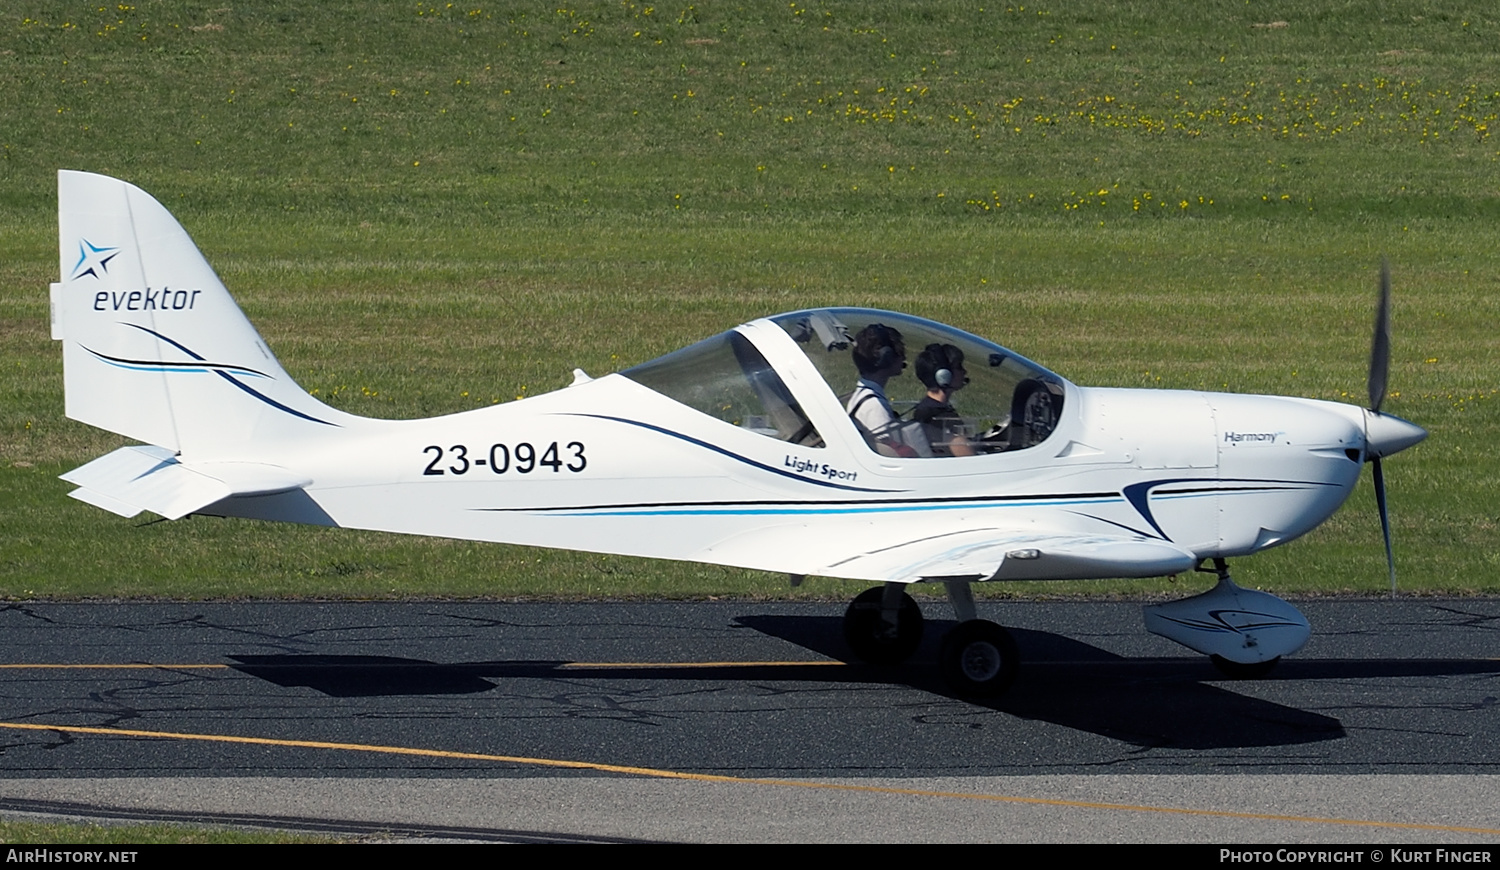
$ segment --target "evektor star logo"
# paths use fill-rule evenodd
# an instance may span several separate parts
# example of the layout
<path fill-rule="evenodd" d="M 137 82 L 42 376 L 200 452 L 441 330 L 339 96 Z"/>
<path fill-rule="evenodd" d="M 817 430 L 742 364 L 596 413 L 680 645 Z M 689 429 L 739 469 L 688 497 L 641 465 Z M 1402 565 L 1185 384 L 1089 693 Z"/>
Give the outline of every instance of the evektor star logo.
<path fill-rule="evenodd" d="M 117 256 L 120 249 L 116 247 L 105 247 L 97 246 L 86 239 L 82 239 L 79 246 L 80 255 L 70 279 L 77 279 L 89 274 L 100 280 L 108 271 L 108 263 Z"/>

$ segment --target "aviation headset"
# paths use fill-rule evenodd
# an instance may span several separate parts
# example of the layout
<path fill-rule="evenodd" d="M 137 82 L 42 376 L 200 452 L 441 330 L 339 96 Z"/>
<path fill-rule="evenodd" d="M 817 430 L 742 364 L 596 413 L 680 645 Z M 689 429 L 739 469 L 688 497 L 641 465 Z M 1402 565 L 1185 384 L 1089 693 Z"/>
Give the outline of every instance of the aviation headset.
<path fill-rule="evenodd" d="M 929 387 L 947 389 L 953 386 L 955 382 L 954 369 L 962 369 L 962 351 L 951 345 L 934 343 L 928 345 L 918 357 L 916 364 L 916 373 L 919 380 Z M 969 379 L 965 377 L 963 382 L 967 384 Z"/>

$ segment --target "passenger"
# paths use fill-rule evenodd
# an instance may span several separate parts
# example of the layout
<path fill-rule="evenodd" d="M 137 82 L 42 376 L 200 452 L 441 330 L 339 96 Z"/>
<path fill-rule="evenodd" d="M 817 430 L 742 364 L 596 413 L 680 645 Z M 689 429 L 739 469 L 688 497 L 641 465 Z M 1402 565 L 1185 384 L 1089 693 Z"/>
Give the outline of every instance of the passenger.
<path fill-rule="evenodd" d="M 900 374 L 906 367 L 905 350 L 900 331 L 880 324 L 870 324 L 855 336 L 851 356 L 861 374 L 845 408 L 873 449 L 882 454 L 909 457 L 927 457 L 933 454 L 920 425 L 904 424 L 892 407 L 885 393 L 885 387 L 889 379 Z"/>
<path fill-rule="evenodd" d="M 970 382 L 963 364 L 964 359 L 962 351 L 954 345 L 933 343 L 927 346 L 918 356 L 915 363 L 915 375 L 927 388 L 927 393 L 913 411 L 913 420 L 921 425 L 934 455 L 971 456 L 977 453 L 965 433 L 963 421 L 951 403 L 953 394 Z"/>

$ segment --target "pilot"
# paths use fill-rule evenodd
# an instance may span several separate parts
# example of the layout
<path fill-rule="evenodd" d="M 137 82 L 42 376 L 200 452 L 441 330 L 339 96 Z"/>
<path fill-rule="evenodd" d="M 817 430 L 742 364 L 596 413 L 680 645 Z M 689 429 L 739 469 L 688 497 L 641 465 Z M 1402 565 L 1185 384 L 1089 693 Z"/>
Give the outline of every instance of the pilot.
<path fill-rule="evenodd" d="M 964 365 L 964 354 L 955 345 L 934 343 L 928 345 L 918 356 L 914 365 L 916 376 L 928 390 L 914 410 L 911 418 L 921 426 L 934 455 L 971 456 L 977 454 L 963 430 L 963 423 L 952 403 L 953 394 L 969 382 Z"/>
<path fill-rule="evenodd" d="M 889 379 L 900 374 L 906 367 L 905 350 L 900 331 L 877 323 L 865 327 L 855 336 L 851 355 L 860 376 L 845 408 L 874 450 L 885 455 L 912 457 L 932 456 L 932 451 L 920 426 L 903 423 L 892 407 L 884 389 Z"/>

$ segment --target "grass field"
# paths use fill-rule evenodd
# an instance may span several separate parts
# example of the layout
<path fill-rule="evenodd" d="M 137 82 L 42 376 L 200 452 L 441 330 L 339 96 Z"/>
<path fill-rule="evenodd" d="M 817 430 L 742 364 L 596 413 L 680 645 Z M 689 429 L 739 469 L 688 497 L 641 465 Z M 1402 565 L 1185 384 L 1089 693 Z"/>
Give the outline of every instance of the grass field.
<path fill-rule="evenodd" d="M 103 825 L 73 822 L 0 821 L 0 844 L 12 845 L 63 844 L 89 845 L 170 844 L 328 844 L 340 842 L 331 838 L 291 833 L 195 827 L 166 824 Z"/>
<path fill-rule="evenodd" d="M 756 316 L 819 304 L 873 305 L 935 318 L 995 339 L 1082 384 L 1217 389 L 1362 401 L 1378 260 L 1391 258 L 1396 289 L 1391 411 L 1428 427 L 1430 441 L 1386 464 L 1403 587 L 1422 591 L 1500 592 L 1497 425 L 1500 421 L 1500 14 L 1489 3 L 1354 2 L 780 3 L 725 5 L 415 3 L 217 5 L 213 3 L 5 3 L 0 19 L 0 596 L 460 596 L 791 595 L 782 578 L 710 567 L 200 518 L 170 523 L 122 519 L 71 500 L 57 475 L 123 442 L 63 418 L 60 351 L 47 337 L 47 283 L 56 278 L 55 170 L 66 167 L 116 174 L 158 196 L 188 229 L 292 375 L 327 402 L 356 413 L 404 418 L 443 413 L 558 388 L 576 365 L 595 375 L 631 365 Z M 1387 579 L 1368 483 L 1336 518 L 1305 539 L 1234 565 L 1240 582 L 1288 592 L 1382 591 Z M 1007 593 L 1174 590 L 1166 581 L 1006 588 Z M 811 582 L 795 594 L 845 596 L 853 585 Z"/>

